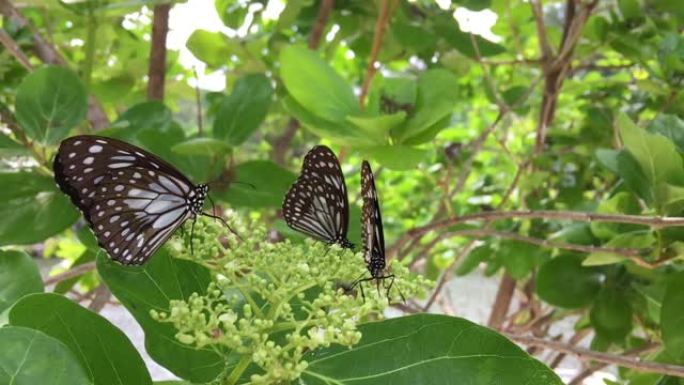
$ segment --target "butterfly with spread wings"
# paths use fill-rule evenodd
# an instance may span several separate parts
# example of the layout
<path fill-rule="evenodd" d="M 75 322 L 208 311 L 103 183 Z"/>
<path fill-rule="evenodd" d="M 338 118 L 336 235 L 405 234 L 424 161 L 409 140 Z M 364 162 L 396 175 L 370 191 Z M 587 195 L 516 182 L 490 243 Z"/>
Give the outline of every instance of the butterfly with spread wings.
<path fill-rule="evenodd" d="M 283 215 L 287 224 L 292 228 L 314 238 L 330 244 L 338 244 L 345 249 L 354 247 L 347 238 L 347 234 L 349 218 L 349 209 L 346 185 L 338 159 L 329 147 L 319 145 L 310 150 L 305 157 L 300 175 L 285 196 L 282 208 Z"/>
<path fill-rule="evenodd" d="M 115 260 L 126 265 L 142 264 L 147 261 L 172 234 L 180 226 L 189 218 L 195 219 L 199 214 L 223 220 L 202 212 L 203 204 L 208 195 L 208 184 L 195 185 L 173 166 L 150 152 L 122 141 L 106 137 L 82 135 L 68 138 L 62 141 L 53 163 L 55 179 L 60 189 L 70 197 L 72 202 L 81 211 L 95 235 L 99 244 Z"/>
<path fill-rule="evenodd" d="M 390 283 L 387 289 L 387 293 L 388 299 L 390 290 L 394 282 L 395 275 L 387 272 L 383 224 L 373 174 L 369 163 L 365 159 L 362 163 L 361 173 L 362 193 L 363 204 L 361 220 L 364 258 L 370 277 L 359 279 L 352 284 L 352 287 L 359 286 L 364 297 L 362 283 L 375 280 L 378 291 L 380 282 L 386 279 L 390 279 Z M 401 298 L 405 300 L 400 291 Z"/>

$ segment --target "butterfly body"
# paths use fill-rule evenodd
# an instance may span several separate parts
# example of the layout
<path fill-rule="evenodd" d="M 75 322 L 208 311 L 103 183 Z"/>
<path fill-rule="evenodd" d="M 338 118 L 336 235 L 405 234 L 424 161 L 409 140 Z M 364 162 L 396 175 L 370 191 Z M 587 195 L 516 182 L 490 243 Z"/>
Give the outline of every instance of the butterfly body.
<path fill-rule="evenodd" d="M 282 209 L 286 223 L 292 228 L 316 239 L 331 244 L 337 244 L 344 248 L 352 248 L 353 244 L 347 239 L 349 213 L 347 191 L 345 182 L 338 159 L 328 147 L 320 145 L 310 150 L 305 157 L 300 175 L 285 196 Z"/>
<path fill-rule="evenodd" d="M 188 219 L 201 215 L 204 202 L 208 195 L 208 186 L 204 184 L 195 185 L 173 166 L 155 155 L 125 142 L 111 138 L 87 135 L 66 138 L 61 144 L 53 163 L 56 183 L 83 214 L 99 244 L 114 259 L 124 264 L 143 264 L 170 237 L 172 233 Z"/>

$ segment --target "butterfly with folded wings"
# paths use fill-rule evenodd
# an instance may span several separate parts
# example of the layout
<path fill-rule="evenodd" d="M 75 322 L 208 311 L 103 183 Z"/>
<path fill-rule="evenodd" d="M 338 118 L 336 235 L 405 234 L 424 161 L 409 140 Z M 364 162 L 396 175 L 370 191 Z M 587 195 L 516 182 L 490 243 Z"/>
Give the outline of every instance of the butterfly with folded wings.
<path fill-rule="evenodd" d="M 300 175 L 297 180 L 288 191 L 283 202 L 282 210 L 286 223 L 292 228 L 318 240 L 331 244 L 338 244 L 344 248 L 352 248 L 353 244 L 347 239 L 347 234 L 349 218 L 349 209 L 346 185 L 338 159 L 329 147 L 319 145 L 310 150 L 305 157 Z"/>
<path fill-rule="evenodd" d="M 186 220 L 201 215 L 222 219 L 202 212 L 203 204 L 208 195 L 208 184 L 194 184 L 173 166 L 155 155 L 131 144 L 112 138 L 88 135 L 69 137 L 62 142 L 52 164 L 57 184 L 83 214 L 101 247 L 115 260 L 126 265 L 142 264 L 147 261 Z"/>
<path fill-rule="evenodd" d="M 363 202 L 361 224 L 362 228 L 363 248 L 363 254 L 366 265 L 371 277 L 362 278 L 357 280 L 352 284 L 352 288 L 358 285 L 361 290 L 362 296 L 364 296 L 362 282 L 375 281 L 379 292 L 380 282 L 386 279 L 391 279 L 387 290 L 387 298 L 394 281 L 395 275 L 387 272 L 384 235 L 381 213 L 373 174 L 369 163 L 363 160 L 361 171 L 362 193 Z M 404 296 L 399 292 L 400 295 L 405 302 Z"/>

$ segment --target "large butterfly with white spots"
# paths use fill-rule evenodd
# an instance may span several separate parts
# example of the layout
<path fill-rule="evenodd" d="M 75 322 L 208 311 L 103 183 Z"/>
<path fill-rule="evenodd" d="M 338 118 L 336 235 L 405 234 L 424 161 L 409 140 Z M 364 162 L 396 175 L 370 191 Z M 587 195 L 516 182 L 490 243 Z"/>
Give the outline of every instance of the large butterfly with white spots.
<path fill-rule="evenodd" d="M 330 244 L 336 243 L 345 248 L 352 248 L 353 244 L 347 239 L 347 234 L 349 218 L 349 209 L 346 185 L 338 159 L 329 147 L 319 145 L 310 150 L 305 157 L 300 175 L 285 196 L 282 208 L 283 215 L 287 224 L 292 228 L 314 238 Z"/>
<path fill-rule="evenodd" d="M 122 141 L 106 137 L 83 135 L 68 138 L 62 141 L 53 163 L 55 179 L 61 190 L 68 195 L 84 216 L 95 235 L 99 244 L 115 260 L 128 265 L 145 263 L 186 219 L 199 215 L 214 216 L 201 212 L 209 187 L 205 184 L 195 185 L 172 165 L 147 151 Z"/>

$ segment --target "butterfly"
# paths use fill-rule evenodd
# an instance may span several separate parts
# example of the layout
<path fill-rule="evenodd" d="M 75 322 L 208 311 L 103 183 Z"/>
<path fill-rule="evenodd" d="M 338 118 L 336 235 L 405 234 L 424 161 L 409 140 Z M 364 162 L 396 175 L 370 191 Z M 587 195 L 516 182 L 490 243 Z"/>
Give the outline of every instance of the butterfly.
<path fill-rule="evenodd" d="M 363 243 L 363 253 L 366 266 L 370 274 L 370 277 L 358 279 L 352 284 L 352 288 L 358 285 L 360 287 L 362 295 L 365 297 L 361 283 L 375 280 L 379 292 L 380 281 L 387 279 L 391 280 L 387 290 L 387 295 L 389 299 L 389 292 L 394 282 L 395 275 L 386 272 L 386 261 L 384 235 L 382 220 L 374 178 L 370 164 L 364 159 L 361 170 L 362 196 L 363 202 L 361 222 Z M 403 294 L 399 293 L 403 299 Z"/>
<path fill-rule="evenodd" d="M 329 147 L 319 145 L 310 150 L 305 157 L 300 175 L 295 183 L 291 187 L 285 197 L 282 208 L 283 215 L 288 226 L 307 235 L 330 244 L 338 244 L 344 248 L 352 248 L 353 244 L 347 239 L 347 235 L 349 216 L 349 209 L 346 185 L 338 159 Z"/>
<path fill-rule="evenodd" d="M 71 198 L 72 202 L 83 214 L 101 247 L 115 260 L 126 265 L 142 264 L 188 219 L 203 215 L 222 220 L 218 217 L 202 212 L 203 204 L 208 195 L 209 188 L 207 184 L 194 184 L 172 165 L 153 154 L 126 142 L 106 137 L 83 135 L 68 138 L 62 141 L 53 162 L 55 179 L 60 189 Z"/>

